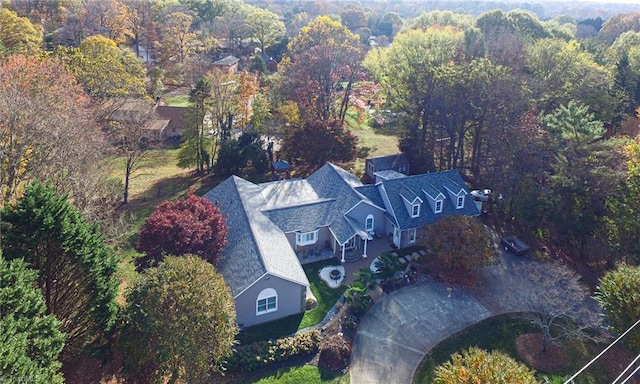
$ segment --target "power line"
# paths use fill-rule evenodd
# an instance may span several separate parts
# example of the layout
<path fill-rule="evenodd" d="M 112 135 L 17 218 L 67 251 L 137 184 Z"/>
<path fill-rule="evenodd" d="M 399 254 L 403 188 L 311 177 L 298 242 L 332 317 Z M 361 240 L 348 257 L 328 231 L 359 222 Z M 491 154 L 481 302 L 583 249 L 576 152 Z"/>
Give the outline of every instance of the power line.
<path fill-rule="evenodd" d="M 640 353 L 639 355 L 635 357 L 635 358 L 620 374 L 612 383 L 612 384 L 616 384 L 617 381 L 622 378 L 629 369 L 636 363 L 639 358 L 640 360 Z"/>
<path fill-rule="evenodd" d="M 584 366 L 577 372 L 562 384 L 567 384 L 572 383 L 575 378 L 592 364 L 612 347 L 636 326 L 640 323 L 640 318 L 629 328 L 622 334 L 618 338 L 595 357 Z M 637 371 L 637 370 L 633 372 L 635 373 Z"/>
<path fill-rule="evenodd" d="M 632 378 L 632 376 L 640 370 L 640 366 L 638 366 L 624 381 L 619 384 L 623 384 L 627 383 L 628 380 Z"/>

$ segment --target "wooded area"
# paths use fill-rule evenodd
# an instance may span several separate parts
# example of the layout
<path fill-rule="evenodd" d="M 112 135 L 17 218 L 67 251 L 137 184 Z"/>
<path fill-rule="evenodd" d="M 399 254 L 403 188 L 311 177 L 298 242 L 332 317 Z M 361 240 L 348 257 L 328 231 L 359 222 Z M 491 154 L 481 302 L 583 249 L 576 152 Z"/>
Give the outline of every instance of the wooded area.
<path fill-rule="evenodd" d="M 14 0 L 0 2 L 0 192 L 2 256 L 0 274 L 28 276 L 42 290 L 47 311 L 33 298 L 34 313 L 44 327 L 52 327 L 50 352 L 57 357 L 31 361 L 54 381 L 59 379 L 57 355 L 66 362 L 94 342 L 103 345 L 118 338 L 117 297 L 126 302 L 118 272 L 131 263 L 135 234 L 152 207 L 129 207 L 131 182 L 152 149 L 178 147 L 177 164 L 198 180 L 218 180 L 234 173 L 265 181 L 272 177 L 271 164 L 278 159 L 290 162 L 295 176 L 306 176 L 329 160 L 354 167 L 372 150 L 358 142 L 357 131 L 363 127 L 398 140 L 398 149 L 410 159 L 412 174 L 457 169 L 472 189 L 492 189 L 491 223 L 535 241 L 537 257 L 557 259 L 576 267 L 594 289 L 598 279 L 621 263 L 636 267 L 640 259 L 640 11 L 612 15 L 533 6 L 526 10 L 507 4 L 504 9 L 477 9 L 462 13 L 446 10 L 445 2 L 428 2 L 439 9 L 423 11 L 402 2 L 275 2 L 231 0 Z M 154 120 L 154 110 L 176 91 L 185 99 L 183 131 L 169 138 L 152 137 L 147 128 Z M 176 227 L 164 233 L 155 228 L 154 237 L 140 231 L 143 250 L 154 248 L 154 265 L 172 248 L 201 256 L 202 244 L 160 244 L 160 240 L 183 241 Z M 184 212 L 212 214 L 215 255 L 224 244 L 225 224 L 215 207 L 194 208 L 191 195 Z M 161 276 L 149 273 L 136 287 L 139 301 L 152 283 Z M 173 362 L 166 372 L 177 377 L 181 362 Z M 115 178 L 112 163 L 123 169 L 124 179 Z M 226 341 L 216 360 L 231 350 Z M 150 194 L 162 196 L 160 183 Z M 60 348 L 61 332 L 66 334 L 65 348 Z M 181 212 L 185 225 L 193 223 Z M 133 99 L 139 106 L 129 110 Z"/>

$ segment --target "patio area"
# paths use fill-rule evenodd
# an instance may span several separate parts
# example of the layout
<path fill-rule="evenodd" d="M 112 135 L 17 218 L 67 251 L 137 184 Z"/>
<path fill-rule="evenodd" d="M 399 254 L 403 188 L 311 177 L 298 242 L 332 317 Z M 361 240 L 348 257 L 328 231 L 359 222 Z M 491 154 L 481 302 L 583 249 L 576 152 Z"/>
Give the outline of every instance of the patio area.
<path fill-rule="evenodd" d="M 394 249 L 387 238 L 375 238 L 367 243 L 367 258 L 361 258 L 355 262 L 346 262 L 341 264 L 345 267 L 345 277 L 342 283 L 344 285 L 350 285 L 355 279 L 353 275 L 354 272 L 361 268 L 369 268 L 374 259 L 383 252 L 393 251 Z M 360 252 L 361 255 L 364 249 L 359 249 L 355 252 Z M 340 256 L 337 256 L 338 262 Z"/>

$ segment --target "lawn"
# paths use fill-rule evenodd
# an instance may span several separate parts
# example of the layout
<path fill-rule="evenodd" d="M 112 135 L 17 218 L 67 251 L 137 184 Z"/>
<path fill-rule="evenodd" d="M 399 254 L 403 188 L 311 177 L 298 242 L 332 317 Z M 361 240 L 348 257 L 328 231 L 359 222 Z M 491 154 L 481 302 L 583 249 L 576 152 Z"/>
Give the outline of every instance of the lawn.
<path fill-rule="evenodd" d="M 433 372 L 435 367 L 448 360 L 452 353 L 459 352 L 472 346 L 476 346 L 489 351 L 498 350 L 520 361 L 515 348 L 515 340 L 521 334 L 534 332 L 538 330 L 526 320 L 514 318 L 507 315 L 491 318 L 477 324 L 450 337 L 438 345 L 425 356 L 417 369 L 414 377 L 413 384 L 429 384 L 433 382 Z M 546 372 L 546 374 L 559 376 L 570 375 L 577 371 L 603 348 L 578 340 L 565 343 L 569 362 L 565 368 L 558 372 Z M 611 382 L 612 378 L 606 378 L 602 369 L 596 365 L 583 373 L 575 383 L 592 383 Z"/>
<path fill-rule="evenodd" d="M 359 118 L 357 113 L 353 107 L 348 112 L 345 119 L 345 123 L 353 134 L 358 138 L 358 148 L 361 149 L 359 157 L 355 162 L 353 166 L 353 173 L 360 177 L 364 172 L 364 159 L 368 157 L 373 157 L 399 153 L 398 144 L 397 127 L 391 124 L 381 128 L 373 128 L 371 125 L 372 120 L 370 116 L 363 118 Z"/>
<path fill-rule="evenodd" d="M 296 384 L 300 383 L 309 384 L 346 384 L 350 383 L 349 374 L 343 375 L 324 371 L 314 366 L 305 365 L 300 367 L 292 367 L 278 370 L 274 372 L 270 372 L 243 382 L 245 384 Z"/>
<path fill-rule="evenodd" d="M 330 288 L 318 277 L 318 271 L 323 267 L 327 265 L 339 265 L 338 259 L 331 259 L 303 265 L 304 270 L 310 283 L 311 289 L 318 302 L 318 306 L 312 310 L 307 311 L 303 314 L 295 315 L 278 320 L 245 329 L 238 337 L 241 344 L 247 344 L 256 341 L 284 337 L 292 334 L 299 330 L 319 324 L 324 318 L 333 305 L 335 305 L 346 289 L 346 287 L 342 286 L 335 289 Z"/>
<path fill-rule="evenodd" d="M 173 95 L 169 96 L 163 96 L 162 99 L 164 101 L 167 106 L 176 107 L 189 107 L 190 105 L 189 96 L 185 95 Z"/>

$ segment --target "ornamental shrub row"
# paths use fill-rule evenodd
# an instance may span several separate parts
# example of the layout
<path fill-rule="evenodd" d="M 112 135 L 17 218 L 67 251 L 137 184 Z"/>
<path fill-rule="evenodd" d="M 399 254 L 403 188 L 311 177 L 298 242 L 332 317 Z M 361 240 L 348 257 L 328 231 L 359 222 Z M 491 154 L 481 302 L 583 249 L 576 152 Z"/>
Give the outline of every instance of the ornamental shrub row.
<path fill-rule="evenodd" d="M 233 354 L 228 358 L 226 366 L 227 370 L 232 371 L 240 371 L 249 372 L 276 362 L 280 362 L 299 355 L 306 355 L 317 352 L 320 344 L 321 336 L 317 329 L 290 337 L 273 340 L 256 342 L 246 346 L 235 348 Z"/>

